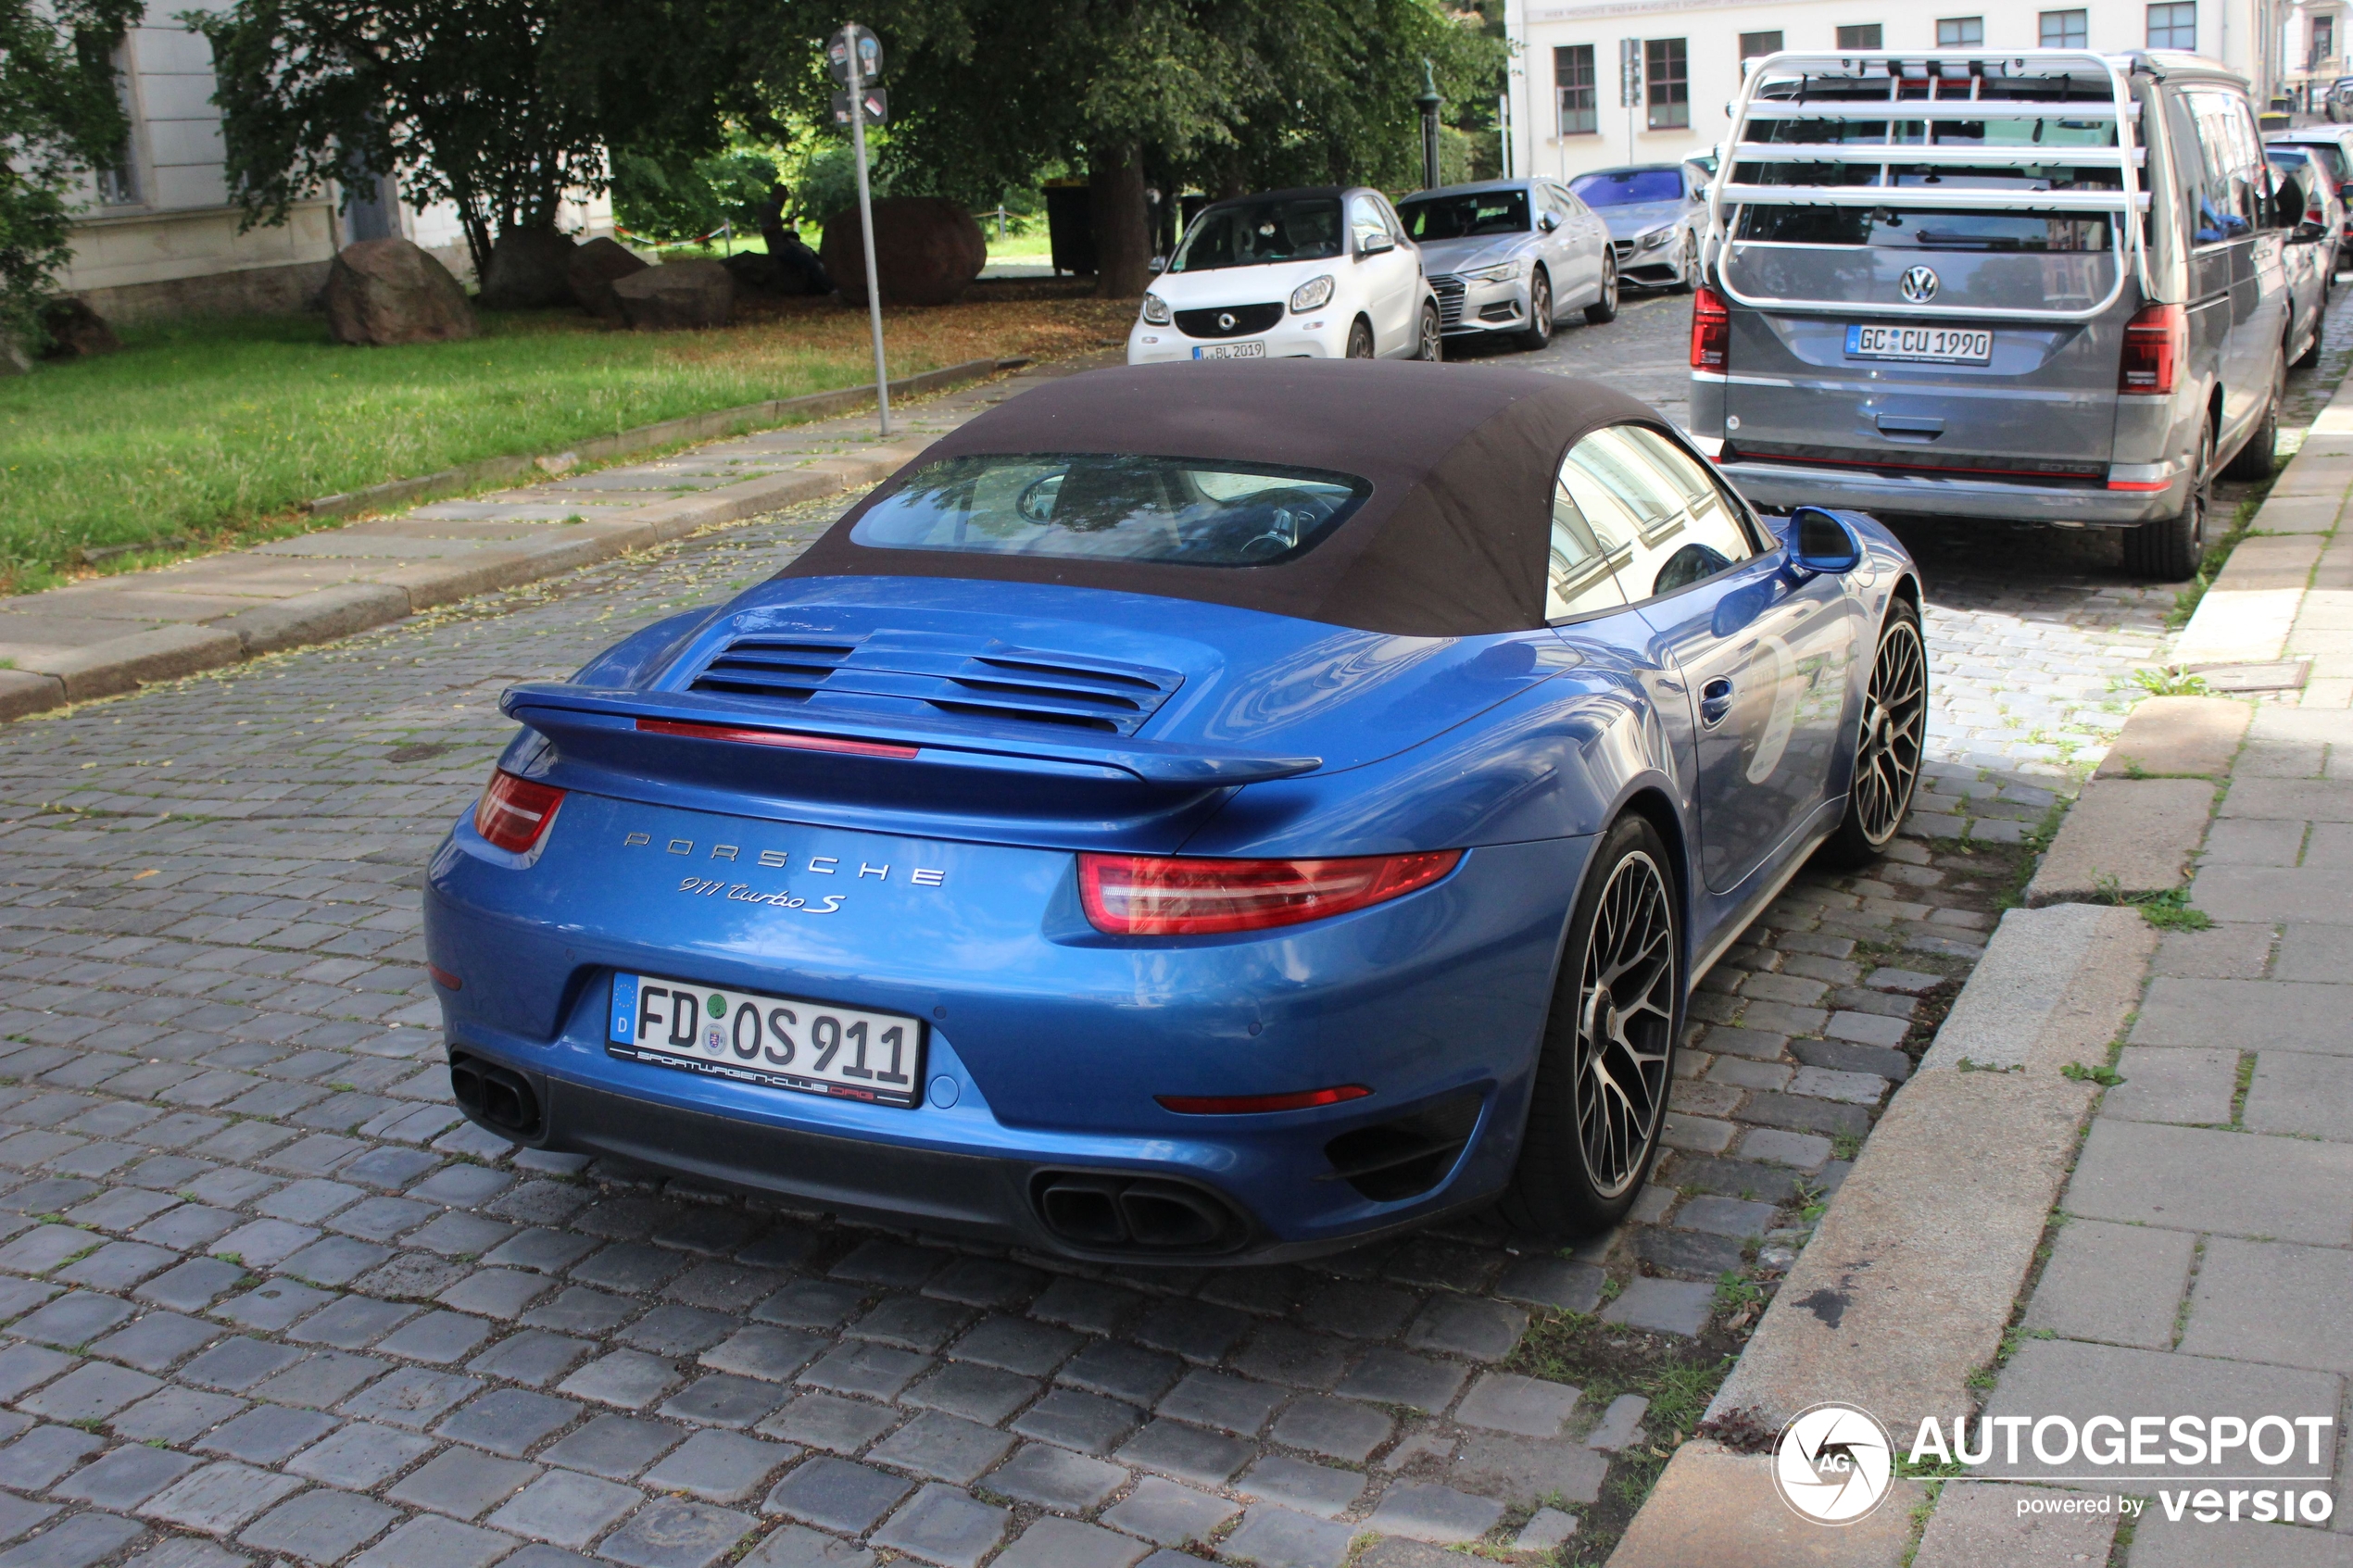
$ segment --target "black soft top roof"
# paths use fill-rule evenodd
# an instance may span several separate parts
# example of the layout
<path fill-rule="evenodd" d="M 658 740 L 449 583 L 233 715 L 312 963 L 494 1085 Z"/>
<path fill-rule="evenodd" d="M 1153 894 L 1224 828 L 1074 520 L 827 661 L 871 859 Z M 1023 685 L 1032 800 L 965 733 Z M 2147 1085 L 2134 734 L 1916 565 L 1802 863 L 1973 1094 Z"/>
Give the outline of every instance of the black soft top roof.
<path fill-rule="evenodd" d="M 1454 637 L 1533 629 L 1543 625 L 1552 490 L 1558 463 L 1572 442 L 1595 427 L 1629 420 L 1673 433 L 1668 423 L 1642 404 L 1597 383 L 1508 370 L 1388 361 L 1304 360 L 1254 363 L 1208 362 L 1106 370 L 1055 380 L 998 406 L 948 434 L 837 521 L 780 576 L 918 576 L 1066 584 L 1216 603 L 1393 634 Z M 920 468 L 947 458 L 979 455 L 1114 453 L 1277 465 L 1343 472 L 1371 482 L 1371 495 L 1316 546 L 1281 564 L 1218 568 L 1158 562 L 865 547 L 849 537 L 857 520 Z"/>

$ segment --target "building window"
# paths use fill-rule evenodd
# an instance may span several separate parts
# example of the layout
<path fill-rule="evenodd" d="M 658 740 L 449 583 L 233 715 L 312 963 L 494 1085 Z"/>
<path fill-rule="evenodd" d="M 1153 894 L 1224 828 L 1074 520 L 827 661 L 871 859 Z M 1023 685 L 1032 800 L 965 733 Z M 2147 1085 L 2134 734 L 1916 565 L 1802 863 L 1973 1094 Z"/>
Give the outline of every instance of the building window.
<path fill-rule="evenodd" d="M 2334 16 L 2320 15 L 2310 18 L 2310 44 L 2307 68 L 2308 71 L 2318 71 L 2334 56 Z"/>
<path fill-rule="evenodd" d="M 1939 19 L 1936 24 L 1936 41 L 1939 47 L 1978 47 L 1983 45 L 1983 19 L 1981 16 Z"/>
<path fill-rule="evenodd" d="M 1742 33 L 1739 38 L 1739 57 L 1743 61 L 1779 52 L 1783 48 L 1783 33 L 1778 31 Z"/>
<path fill-rule="evenodd" d="M 1592 44 L 1556 47 L 1554 51 L 1559 119 L 1559 135 L 1597 133 L 1596 52 Z"/>
<path fill-rule="evenodd" d="M 1689 128 L 1690 115 L 1686 39 L 1645 40 L 1645 89 L 1648 128 L 1654 130 Z"/>
<path fill-rule="evenodd" d="M 2154 49 L 2196 50 L 2196 7 L 2194 0 L 2168 0 L 2168 3 L 2150 4 L 2147 12 L 2147 47 Z"/>
<path fill-rule="evenodd" d="M 1881 24 L 1860 24 L 1850 26 L 1841 26 L 1836 29 L 1836 46 L 1842 50 L 1878 50 L 1883 48 Z"/>
<path fill-rule="evenodd" d="M 2042 12 L 2040 16 L 2040 47 L 2085 49 L 2088 40 L 2087 11 L 2081 9 Z"/>
<path fill-rule="evenodd" d="M 109 58 L 115 76 L 117 96 L 132 129 L 109 163 L 94 171 L 98 204 L 112 207 L 139 205 L 143 199 L 137 177 L 134 153 L 136 116 L 131 87 L 131 64 L 126 44 L 117 44 Z"/>

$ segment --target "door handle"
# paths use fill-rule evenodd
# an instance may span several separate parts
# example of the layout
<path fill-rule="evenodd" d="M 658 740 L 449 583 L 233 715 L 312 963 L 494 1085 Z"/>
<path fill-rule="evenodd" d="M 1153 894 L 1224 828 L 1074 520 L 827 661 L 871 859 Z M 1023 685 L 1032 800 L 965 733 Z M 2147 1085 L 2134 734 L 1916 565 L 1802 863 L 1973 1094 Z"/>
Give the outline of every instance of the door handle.
<path fill-rule="evenodd" d="M 1700 693 L 1699 712 L 1703 727 L 1712 727 L 1722 721 L 1730 710 L 1734 697 L 1734 683 L 1728 678 L 1719 677 L 1704 684 Z"/>

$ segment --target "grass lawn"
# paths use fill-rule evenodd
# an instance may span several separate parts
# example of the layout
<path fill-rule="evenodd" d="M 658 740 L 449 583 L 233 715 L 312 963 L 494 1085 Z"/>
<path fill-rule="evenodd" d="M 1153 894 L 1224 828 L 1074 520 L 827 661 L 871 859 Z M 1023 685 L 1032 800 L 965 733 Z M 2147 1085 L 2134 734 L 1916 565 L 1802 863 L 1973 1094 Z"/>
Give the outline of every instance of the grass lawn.
<path fill-rule="evenodd" d="M 370 349 L 334 345 L 319 317 L 192 320 L 125 332 L 120 354 L 42 367 L 31 377 L 0 381 L 0 592 L 23 592 L 57 582 L 73 549 L 190 536 L 220 546 L 251 533 L 285 532 L 301 500 L 498 455 L 551 453 L 573 442 L 674 417 L 860 383 L 873 374 L 865 313 L 817 303 L 719 332 L 657 334 L 615 331 L 571 311 L 484 316 L 484 335 L 472 342 Z M 886 335 L 894 376 L 990 356 L 1047 358 L 1088 351 L 1122 337 L 1132 305 L 1087 299 L 1011 299 L 886 312 Z"/>

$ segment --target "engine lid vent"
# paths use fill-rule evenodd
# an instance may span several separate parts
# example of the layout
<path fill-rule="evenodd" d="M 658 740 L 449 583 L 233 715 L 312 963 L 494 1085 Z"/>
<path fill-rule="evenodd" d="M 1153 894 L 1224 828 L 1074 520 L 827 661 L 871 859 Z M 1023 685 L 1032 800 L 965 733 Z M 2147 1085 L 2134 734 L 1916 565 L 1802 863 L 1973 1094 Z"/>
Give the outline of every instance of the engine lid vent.
<path fill-rule="evenodd" d="M 866 637 L 752 633 L 736 638 L 711 658 L 687 687 L 694 692 L 761 698 L 819 711 L 883 716 L 914 707 L 999 723 L 1038 723 L 1121 735 L 1133 734 L 1183 683 L 1181 674 L 1151 667 L 920 633 L 880 633 Z"/>

